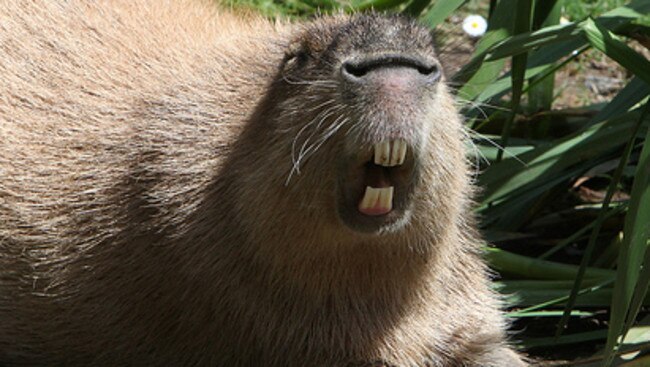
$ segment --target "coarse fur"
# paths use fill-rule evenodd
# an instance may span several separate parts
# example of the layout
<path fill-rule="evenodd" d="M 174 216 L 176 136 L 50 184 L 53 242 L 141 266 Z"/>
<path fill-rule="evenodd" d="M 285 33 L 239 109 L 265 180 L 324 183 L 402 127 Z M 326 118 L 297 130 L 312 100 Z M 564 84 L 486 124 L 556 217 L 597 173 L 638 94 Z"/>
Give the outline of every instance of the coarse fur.
<path fill-rule="evenodd" d="M 383 99 L 382 108 L 367 101 L 344 102 L 339 81 L 331 76 L 345 57 L 366 56 L 382 51 L 409 52 L 410 46 L 433 58 L 430 35 L 408 20 L 374 14 L 323 17 L 304 24 L 280 23 L 215 9 L 209 2 L 163 1 L 3 0 L 0 6 L 0 310 L 0 365 L 69 365 L 348 366 L 516 367 L 525 364 L 505 343 L 504 322 L 480 255 L 470 212 L 471 186 L 464 154 L 463 129 L 443 81 L 425 93 L 428 104 L 408 100 L 404 108 Z M 337 211 L 338 168 L 357 147 L 372 144 L 381 135 L 401 134 L 414 142 L 418 173 L 405 215 L 372 233 L 344 224 Z M 403 112 L 401 123 L 394 132 L 382 121 Z"/>

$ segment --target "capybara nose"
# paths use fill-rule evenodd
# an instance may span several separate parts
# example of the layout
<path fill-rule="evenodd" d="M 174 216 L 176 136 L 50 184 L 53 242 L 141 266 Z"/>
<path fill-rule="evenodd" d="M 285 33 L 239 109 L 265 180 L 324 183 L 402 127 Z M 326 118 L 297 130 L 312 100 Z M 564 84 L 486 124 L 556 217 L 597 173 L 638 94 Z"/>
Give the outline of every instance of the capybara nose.
<path fill-rule="evenodd" d="M 346 61 L 342 64 L 340 72 L 344 80 L 349 83 L 357 85 L 379 83 L 393 86 L 399 89 L 425 85 L 433 84 L 440 80 L 441 72 L 439 65 L 435 62 L 428 62 L 416 58 L 400 55 L 388 54 Z"/>

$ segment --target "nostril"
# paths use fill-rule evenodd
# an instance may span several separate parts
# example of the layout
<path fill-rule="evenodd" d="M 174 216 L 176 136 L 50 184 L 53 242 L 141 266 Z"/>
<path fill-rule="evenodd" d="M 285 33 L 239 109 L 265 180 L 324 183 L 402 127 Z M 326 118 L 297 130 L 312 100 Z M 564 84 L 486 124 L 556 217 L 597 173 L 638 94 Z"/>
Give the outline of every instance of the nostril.
<path fill-rule="evenodd" d="M 419 73 L 423 75 L 430 82 L 436 82 L 441 78 L 442 72 L 440 68 L 437 64 L 433 64 L 429 66 L 424 66 L 418 67 L 418 69 Z"/>
<path fill-rule="evenodd" d="M 437 65 L 433 65 L 429 66 L 418 66 L 417 69 L 419 73 L 426 76 L 430 76 L 435 75 L 440 73 L 439 69 Z"/>
<path fill-rule="evenodd" d="M 369 66 L 361 64 L 362 65 L 355 65 L 351 63 L 347 62 L 343 64 L 342 69 L 344 74 L 347 74 L 357 78 L 360 78 L 366 75 L 371 68 Z"/>

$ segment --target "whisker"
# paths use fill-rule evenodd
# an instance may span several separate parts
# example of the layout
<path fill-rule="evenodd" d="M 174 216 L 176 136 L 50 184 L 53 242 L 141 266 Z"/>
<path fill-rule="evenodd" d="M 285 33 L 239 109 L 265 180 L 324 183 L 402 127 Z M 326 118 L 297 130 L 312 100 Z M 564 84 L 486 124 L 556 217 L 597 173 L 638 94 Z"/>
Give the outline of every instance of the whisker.
<path fill-rule="evenodd" d="M 481 139 L 486 141 L 491 145 L 492 145 L 502 151 L 510 157 L 514 159 L 520 163 L 525 166 L 528 164 L 521 160 L 518 156 L 511 152 L 506 148 L 502 146 L 493 140 L 484 135 L 479 133 L 474 130 L 470 129 L 468 129 L 468 131 L 470 135 L 468 136 L 472 137 L 471 133 L 472 134 L 479 137 Z"/>
<path fill-rule="evenodd" d="M 310 121 L 298 131 L 292 142 L 291 152 L 292 162 L 292 167 L 286 180 L 285 185 L 289 183 L 294 174 L 300 174 L 300 168 L 301 162 L 305 159 L 311 148 L 308 144 L 317 133 L 327 119 L 343 107 L 339 105 L 334 105 L 333 107 L 325 108 L 321 111 Z M 312 127 L 316 125 L 308 136 L 301 145 L 299 150 L 297 152 L 297 146 L 300 138 L 307 129 Z M 311 109 L 315 110 L 336 102 L 335 100 L 328 100 Z"/>

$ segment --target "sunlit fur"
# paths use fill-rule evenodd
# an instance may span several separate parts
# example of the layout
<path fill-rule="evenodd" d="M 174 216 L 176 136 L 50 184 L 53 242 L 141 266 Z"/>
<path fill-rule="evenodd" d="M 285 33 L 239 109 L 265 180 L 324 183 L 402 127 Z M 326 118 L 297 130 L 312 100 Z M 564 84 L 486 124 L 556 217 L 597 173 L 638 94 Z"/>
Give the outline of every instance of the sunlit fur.
<path fill-rule="evenodd" d="M 323 17 L 306 24 L 274 23 L 248 15 L 234 15 L 214 9 L 210 1 L 1 1 L 0 9 L 0 365 L 322 366 L 333 367 L 354 365 L 512 367 L 525 365 L 504 343 L 504 323 L 478 251 L 481 242 L 474 234 L 462 127 L 443 82 L 438 84 L 426 106 L 415 106 L 422 119 L 412 133 L 420 137 L 420 171 L 411 212 L 398 226 L 372 234 L 357 232 L 341 223 L 336 211 L 336 161 L 344 153 L 370 142 L 372 134 L 385 134 L 386 125 L 354 125 L 372 120 L 372 110 L 341 104 L 335 78 L 316 71 L 336 70 L 341 60 L 325 46 L 345 28 L 353 41 L 377 34 L 388 21 L 413 30 L 415 47 L 427 47 L 423 30 L 402 18 L 386 19 L 376 15 Z M 298 52 L 325 55 L 317 69 L 308 54 L 305 72 L 297 72 Z"/>

